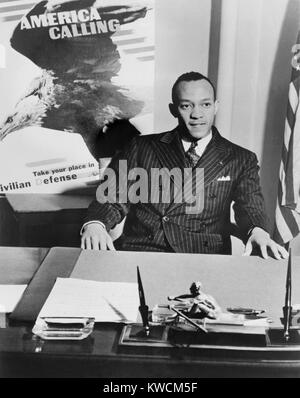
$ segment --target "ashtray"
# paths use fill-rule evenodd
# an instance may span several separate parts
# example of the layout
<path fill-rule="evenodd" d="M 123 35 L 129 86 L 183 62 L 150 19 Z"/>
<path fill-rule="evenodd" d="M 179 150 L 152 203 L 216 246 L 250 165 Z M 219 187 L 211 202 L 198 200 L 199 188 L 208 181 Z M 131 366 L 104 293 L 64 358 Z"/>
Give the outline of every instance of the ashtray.
<path fill-rule="evenodd" d="M 81 317 L 62 317 L 38 317 L 32 331 L 33 333 L 43 339 L 50 340 L 81 340 L 89 336 L 92 332 L 94 327 L 95 319 L 88 317 L 85 318 Z"/>

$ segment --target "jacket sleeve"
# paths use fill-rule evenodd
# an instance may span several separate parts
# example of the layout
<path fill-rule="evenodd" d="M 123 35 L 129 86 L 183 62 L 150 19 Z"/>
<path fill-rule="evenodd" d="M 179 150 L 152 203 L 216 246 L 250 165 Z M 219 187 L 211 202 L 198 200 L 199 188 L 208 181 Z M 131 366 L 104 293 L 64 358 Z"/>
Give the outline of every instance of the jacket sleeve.
<path fill-rule="evenodd" d="M 236 222 L 241 232 L 243 240 L 247 240 L 248 232 L 255 227 L 259 227 L 269 232 L 268 218 L 266 214 L 265 204 L 260 185 L 259 174 L 258 175 L 259 169 L 257 158 L 254 153 L 250 153 L 245 161 L 235 189 L 233 198 L 234 204 L 233 206 Z"/>
<path fill-rule="evenodd" d="M 99 221 L 103 223 L 108 231 L 113 228 L 122 221 L 129 211 L 130 207 L 130 204 L 128 200 L 128 189 L 130 185 L 130 182 L 127 177 L 127 171 L 128 171 L 137 166 L 137 147 L 136 138 L 134 138 L 126 148 L 119 154 L 115 156 L 105 170 L 96 192 L 96 199 L 90 204 L 84 223 L 91 221 Z"/>

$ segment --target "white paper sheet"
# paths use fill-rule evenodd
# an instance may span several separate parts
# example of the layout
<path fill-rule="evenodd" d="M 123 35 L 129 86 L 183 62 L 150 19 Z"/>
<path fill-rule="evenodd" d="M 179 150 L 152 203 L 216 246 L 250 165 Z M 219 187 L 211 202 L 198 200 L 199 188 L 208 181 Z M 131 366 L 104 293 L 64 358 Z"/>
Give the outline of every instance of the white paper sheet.
<path fill-rule="evenodd" d="M 0 311 L 3 312 L 7 313 L 12 312 L 19 301 L 27 285 L 0 285 L 0 305 L 1 309 Z"/>
<path fill-rule="evenodd" d="M 137 283 L 109 282 L 100 282 L 70 278 L 57 278 L 56 282 L 43 307 L 38 317 L 94 317 L 96 322 L 136 322 L 138 313 L 139 302 L 138 287 Z"/>

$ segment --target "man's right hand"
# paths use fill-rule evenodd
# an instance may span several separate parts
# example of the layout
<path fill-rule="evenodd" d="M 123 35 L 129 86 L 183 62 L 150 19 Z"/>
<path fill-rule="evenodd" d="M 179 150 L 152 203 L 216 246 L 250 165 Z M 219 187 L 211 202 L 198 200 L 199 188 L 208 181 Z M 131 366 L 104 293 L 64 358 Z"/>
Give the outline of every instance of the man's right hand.
<path fill-rule="evenodd" d="M 100 250 L 107 250 L 107 248 L 111 250 L 115 250 L 112 239 L 106 230 L 105 227 L 98 223 L 89 223 L 84 229 L 81 239 L 81 249 Z"/>

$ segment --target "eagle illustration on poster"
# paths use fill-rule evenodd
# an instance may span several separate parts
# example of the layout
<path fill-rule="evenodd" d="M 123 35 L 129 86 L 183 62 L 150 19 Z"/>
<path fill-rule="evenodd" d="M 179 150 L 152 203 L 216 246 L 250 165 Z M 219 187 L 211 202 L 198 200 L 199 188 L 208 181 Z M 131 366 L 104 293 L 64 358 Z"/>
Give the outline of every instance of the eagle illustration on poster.
<path fill-rule="evenodd" d="M 30 153 L 31 159 L 24 159 L 23 178 L 26 167 L 33 180 L 37 171 L 47 171 L 43 165 L 64 169 L 65 164 L 51 164 L 51 158 L 59 159 L 64 163 L 73 166 L 76 160 L 81 164 L 93 164 L 89 179 L 95 179 L 98 158 L 109 158 L 124 147 L 133 136 L 141 133 L 130 121 L 134 119 L 151 120 L 153 100 L 154 60 L 154 0 L 141 1 L 117 0 L 49 0 L 37 2 L 19 18 L 10 38 L 10 48 L 28 59 L 37 67 L 39 72 L 0 123 L 0 152 L 7 152 L 6 146 L 13 145 L 17 142 L 27 143 L 30 152 L 30 140 L 35 140 L 33 144 L 35 154 Z M 69 156 L 63 156 L 61 147 L 60 154 L 49 154 L 44 160 L 38 155 L 39 151 L 36 141 L 46 136 L 48 142 L 54 136 L 58 145 L 64 144 Z M 16 186 L 8 183 L 20 179 L 19 175 L 9 173 L 1 176 L 2 192 L 16 190 Z M 46 191 L 56 188 L 47 184 Z M 73 147 L 74 151 L 72 160 L 69 153 Z M 35 169 L 28 169 L 28 164 L 35 165 Z M 20 135 L 27 133 L 29 140 Z M 49 148 L 55 149 L 55 145 L 48 144 Z M 17 150 L 19 162 L 21 150 Z M 78 146 L 86 147 L 81 151 Z"/>

